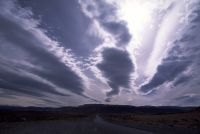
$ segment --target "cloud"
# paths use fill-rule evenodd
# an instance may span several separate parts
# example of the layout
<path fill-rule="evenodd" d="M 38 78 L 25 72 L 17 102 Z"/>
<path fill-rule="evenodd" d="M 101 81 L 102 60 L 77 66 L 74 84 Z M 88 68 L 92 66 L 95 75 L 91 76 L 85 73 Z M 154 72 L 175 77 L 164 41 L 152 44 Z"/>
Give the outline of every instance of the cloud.
<path fill-rule="evenodd" d="M 104 29 L 113 35 L 114 35 L 115 39 L 116 37 L 117 43 L 116 45 L 119 46 L 123 46 L 129 43 L 131 39 L 131 36 L 125 23 L 123 22 L 102 22 L 102 25 Z"/>
<path fill-rule="evenodd" d="M 125 21 L 119 19 L 117 11 L 118 10 L 116 5 L 112 3 L 110 3 L 100 0 L 101 1 L 96 2 L 96 7 L 98 10 L 99 16 L 97 16 L 97 19 L 100 24 L 102 27 L 104 29 L 114 37 L 117 43 L 115 44 L 118 46 L 124 46 L 128 44 L 130 42 L 131 38 L 131 34 L 130 34 Z"/>
<path fill-rule="evenodd" d="M 141 91 L 146 92 L 148 92 L 157 87 L 165 83 L 166 82 L 170 82 L 174 80 L 177 76 L 187 69 L 187 68 L 190 64 L 190 62 L 186 61 L 182 61 L 178 62 L 174 61 L 170 62 L 169 60 L 169 62 L 165 62 L 158 66 L 157 71 L 156 73 L 148 84 L 144 85 L 141 87 Z"/>
<path fill-rule="evenodd" d="M 197 105 L 197 107 L 200 102 L 200 98 L 199 100 L 200 95 L 194 94 L 187 94 L 182 96 L 181 96 L 174 99 L 176 101 L 180 104 L 178 105 L 183 105 L 192 106 Z"/>
<path fill-rule="evenodd" d="M 102 72 L 105 77 L 106 78 L 108 79 L 108 83 L 109 85 L 112 89 L 111 91 L 107 93 L 108 98 L 109 97 L 114 95 L 119 94 L 120 87 L 129 88 L 130 84 L 130 75 L 133 70 L 134 72 L 134 67 L 131 60 L 130 59 L 129 54 L 125 51 L 113 48 L 107 48 L 102 52 L 103 60 L 103 61 L 97 65 L 97 66 Z"/>
<path fill-rule="evenodd" d="M 97 29 L 99 28 L 94 29 L 97 30 L 101 33 L 107 38 L 113 38 L 115 41 L 115 45 L 118 46 L 123 47 L 127 45 L 130 41 L 132 37 L 127 27 L 127 24 L 122 20 L 118 17 L 117 9 L 117 5 L 114 3 L 107 1 L 100 0 L 98 1 L 88 1 L 80 0 L 79 3 L 81 4 L 83 12 L 94 21 L 95 21 L 99 24 L 101 28 L 101 30 Z M 102 30 L 106 33 L 102 33 L 102 31 L 100 31 Z M 109 37 L 110 36 L 112 37 Z"/>
<path fill-rule="evenodd" d="M 165 50 L 165 55 L 162 55 L 162 59 L 158 56 L 162 62 L 157 66 L 157 69 L 153 75 L 153 77 L 146 83 L 142 85 L 140 89 L 142 92 L 149 93 L 153 90 L 155 89 L 166 90 L 165 88 L 172 88 L 175 90 L 182 85 L 187 85 L 192 82 L 191 81 L 193 78 L 192 74 L 193 75 L 196 70 L 192 69 L 195 65 L 197 62 L 197 57 L 199 54 L 197 43 L 197 33 L 192 27 L 198 25 L 194 23 L 193 19 L 194 21 L 197 16 L 195 13 L 195 9 L 198 9 L 195 5 L 197 1 L 196 0 L 192 1 L 189 1 L 187 4 L 186 0 L 183 4 L 185 5 L 180 8 L 186 8 L 188 9 L 183 11 L 183 15 L 181 15 L 180 20 L 185 19 L 188 19 L 175 24 L 180 24 L 177 28 L 179 29 L 175 37 L 170 37 L 170 43 L 168 43 L 168 47 L 166 52 Z M 171 87 L 164 87 L 168 85 L 166 84 L 170 84 L 174 86 Z M 149 65 L 153 65 L 155 64 L 150 62 Z M 187 18 L 187 14 L 191 17 Z M 190 6 L 195 6 L 191 9 Z M 177 5 L 175 6 L 179 6 L 181 5 Z M 188 8 L 186 7 L 189 6 Z"/>
<path fill-rule="evenodd" d="M 175 80 L 174 82 L 174 86 L 178 86 L 178 85 L 183 83 L 186 84 L 187 83 L 192 79 L 191 76 L 183 75 L 182 76 Z"/>
<path fill-rule="evenodd" d="M 187 29 L 188 33 L 183 34 L 180 39 L 178 39 L 173 42 L 173 46 L 168 52 L 167 56 L 163 59 L 162 58 L 162 63 L 157 67 L 157 71 L 156 72 L 150 81 L 146 84 L 141 86 L 140 90 L 143 92 L 148 93 L 162 85 L 168 83 L 173 83 L 174 88 L 182 84 L 189 84 L 190 82 L 193 78 L 192 76 L 194 72 L 189 70 L 194 67 L 197 62 L 197 59 L 196 59 L 199 54 L 198 48 L 196 45 L 196 36 L 194 31 L 190 34 L 191 31 Z"/>
<path fill-rule="evenodd" d="M 83 14 L 78 3 L 78 1 L 71 0 L 65 1 L 67 0 L 61 0 L 57 1 L 53 0 L 42 0 L 44 1 L 36 0 L 28 0 L 30 1 L 23 0 L 19 0 L 20 5 L 25 8 L 30 8 L 33 13 L 33 17 L 40 20 L 40 22 L 39 27 L 46 30 L 46 34 L 51 38 L 55 40 L 60 43 L 63 47 L 71 49 L 76 55 L 83 56 L 85 57 L 89 55 L 92 50 L 98 45 L 99 41 L 96 37 L 92 36 L 92 38 L 87 33 L 86 35 L 87 30 L 91 23 L 91 20 Z M 47 9 L 49 10 L 44 10 Z"/>
<path fill-rule="evenodd" d="M 130 41 L 131 41 L 132 37 L 127 26 L 126 22 L 121 19 L 118 15 L 118 8 L 115 2 L 101 0 L 97 1 L 88 0 L 80 0 L 79 2 L 82 8 L 83 13 L 91 19 L 92 23 L 90 29 L 90 33 L 96 36 L 102 40 L 101 44 L 95 48 L 89 59 L 90 59 L 91 63 L 89 67 L 97 79 L 99 80 L 107 86 L 113 88 L 106 95 L 110 97 L 119 93 L 120 87 L 124 87 L 128 88 L 129 86 L 130 76 L 133 70 L 132 60 L 129 55 L 125 48 Z M 113 57 L 115 55 L 119 57 L 118 60 Z M 121 70 L 117 70 L 117 66 L 121 68 Z M 123 80 L 120 81 L 120 77 L 123 77 Z M 120 51 L 118 48 L 124 49 Z M 120 60 L 124 59 L 125 61 Z"/>
<path fill-rule="evenodd" d="M 192 51 L 193 47 L 192 45 L 189 47 L 187 46 L 189 42 L 190 42 L 195 39 L 195 37 L 190 35 L 185 34 L 178 40 L 174 41 L 173 46 L 168 52 L 167 56 L 163 59 L 162 58 L 162 63 L 158 66 L 156 72 L 149 82 L 146 84 L 142 85 L 140 89 L 142 92 L 149 93 L 153 90 L 157 88 L 163 84 L 171 82 L 174 82 L 174 86 L 178 86 L 178 85 L 183 83 L 189 81 L 191 78 L 190 74 L 185 75 L 184 72 L 187 71 L 188 67 L 189 69 L 194 62 L 195 64 L 194 57 L 196 55 L 193 55 L 194 51 L 192 52 L 188 52 L 191 51 Z"/>
<path fill-rule="evenodd" d="M 200 57 L 199 44 L 200 40 L 199 35 L 199 3 L 194 3 L 200 0 L 191 0 L 178 2 L 174 0 L 159 2 L 144 0 L 144 2 L 128 0 L 123 1 L 105 0 L 81 0 L 77 1 L 71 0 L 61 0 L 57 1 L 53 0 L 5 0 L 0 0 L 0 104 L 50 106 L 77 105 L 88 103 L 97 103 L 96 99 L 103 101 L 105 98 L 105 103 L 118 104 L 145 105 L 195 105 L 199 104 L 199 73 Z"/>
<path fill-rule="evenodd" d="M 56 91 L 54 86 L 49 81 L 49 83 L 43 79 L 42 79 L 38 76 L 34 74 L 30 75 L 28 75 L 23 72 L 18 70 L 18 72 L 12 72 L 1 68 L 0 77 L 4 79 L 2 80 L 0 80 L 0 88 L 6 90 L 3 92 L 7 92 L 8 94 L 14 91 L 15 92 L 32 96 L 36 96 L 41 97 L 46 96 L 45 94 L 46 92 L 57 95 L 62 96 L 69 96 L 67 93 L 61 92 Z M 35 79 L 36 78 L 38 79 Z"/>
<path fill-rule="evenodd" d="M 62 96 L 68 96 L 72 93 L 79 95 L 83 97 L 88 98 L 84 93 L 85 85 L 85 81 L 87 78 L 82 71 L 78 64 L 80 64 L 70 50 L 63 47 L 57 42 L 48 37 L 42 29 L 38 28 L 39 21 L 32 18 L 32 12 L 29 10 L 20 7 L 16 1 L 9 0 L 7 1 L 0 1 L 0 11 L 1 9 L 0 17 L 0 40 L 2 44 L 0 46 L 0 69 L 1 67 L 0 76 L 1 79 L 0 84 L 2 89 L 6 92 L 13 91 L 34 96 L 45 96 L 49 93 Z"/>

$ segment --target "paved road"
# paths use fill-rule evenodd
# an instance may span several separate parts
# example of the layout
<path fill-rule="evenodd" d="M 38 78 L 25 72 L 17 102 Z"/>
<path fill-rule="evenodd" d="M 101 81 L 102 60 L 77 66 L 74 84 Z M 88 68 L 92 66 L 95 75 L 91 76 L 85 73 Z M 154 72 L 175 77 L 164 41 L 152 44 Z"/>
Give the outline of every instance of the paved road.
<path fill-rule="evenodd" d="M 154 134 L 151 132 L 149 132 L 137 129 L 131 128 L 126 127 L 114 124 L 104 121 L 101 117 L 97 115 L 95 119 L 94 120 L 94 121 L 100 129 L 102 126 L 102 129 L 108 130 L 108 133 L 119 134 Z"/>
<path fill-rule="evenodd" d="M 65 121 L 47 121 L 31 122 L 11 123 L 1 123 L 0 126 L 0 134 L 152 134 L 152 133 L 136 129 L 126 127 L 117 125 L 104 121 L 101 117 L 97 116 L 96 117 L 93 121 L 91 120 L 73 121 L 75 122 Z"/>

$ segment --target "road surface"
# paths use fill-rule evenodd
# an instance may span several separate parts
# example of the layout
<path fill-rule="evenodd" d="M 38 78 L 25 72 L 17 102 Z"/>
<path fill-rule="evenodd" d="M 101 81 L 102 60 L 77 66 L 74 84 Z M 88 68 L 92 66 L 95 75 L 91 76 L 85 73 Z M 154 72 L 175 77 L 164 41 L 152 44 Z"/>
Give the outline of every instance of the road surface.
<path fill-rule="evenodd" d="M 113 124 L 105 121 L 99 116 L 97 115 L 94 120 L 90 120 L 70 121 L 60 121 L 62 120 L 56 121 L 40 121 L 13 123 L 0 123 L 0 134 L 153 134 L 153 133 L 141 130 L 135 129 Z"/>

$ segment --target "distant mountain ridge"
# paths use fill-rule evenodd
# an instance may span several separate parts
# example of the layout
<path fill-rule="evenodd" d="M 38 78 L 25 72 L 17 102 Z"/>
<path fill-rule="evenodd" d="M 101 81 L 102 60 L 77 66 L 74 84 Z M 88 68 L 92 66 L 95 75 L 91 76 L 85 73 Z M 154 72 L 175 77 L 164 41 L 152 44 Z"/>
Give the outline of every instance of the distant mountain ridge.
<path fill-rule="evenodd" d="M 159 112 L 164 114 L 169 113 L 186 112 L 195 109 L 200 109 L 200 107 L 185 107 L 167 106 L 139 106 L 139 107 L 127 105 L 113 105 L 95 104 L 86 104 L 81 106 L 73 107 L 72 106 L 66 107 L 55 108 L 47 107 L 32 107 L 34 106 L 27 107 L 9 106 L 0 106 L 0 111 L 31 111 L 46 112 L 51 111 L 51 112 L 55 111 L 64 112 L 79 112 L 81 111 L 83 113 L 151 113 L 149 114 L 157 113 Z"/>

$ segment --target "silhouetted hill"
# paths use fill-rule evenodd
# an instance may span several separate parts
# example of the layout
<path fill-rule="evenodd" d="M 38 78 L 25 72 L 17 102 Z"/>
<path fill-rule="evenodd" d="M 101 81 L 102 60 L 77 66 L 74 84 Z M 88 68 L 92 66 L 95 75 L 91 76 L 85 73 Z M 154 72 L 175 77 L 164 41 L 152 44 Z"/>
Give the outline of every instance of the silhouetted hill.
<path fill-rule="evenodd" d="M 99 113 L 140 113 L 145 114 L 143 113 L 151 114 L 158 113 L 163 114 L 170 113 L 185 112 L 190 110 L 194 108 L 190 107 L 178 107 L 164 106 L 160 107 L 148 106 L 142 106 L 138 107 L 126 105 L 99 105 L 91 104 L 93 105 L 87 104 L 89 105 L 84 105 L 77 108 L 78 109 L 82 110 L 82 111 L 90 113 L 90 112 Z"/>
<path fill-rule="evenodd" d="M 149 113 L 151 114 L 160 112 L 161 114 L 182 112 L 186 112 L 192 110 L 200 110 L 200 107 L 184 107 L 166 106 L 161 106 L 157 107 L 153 106 L 142 106 L 138 107 L 126 105 L 113 105 L 95 104 L 85 104 L 87 105 L 83 105 L 76 107 L 62 107 L 58 108 L 44 107 L 26 107 L 8 106 L 0 106 L 0 111 L 34 111 L 43 112 L 48 111 L 52 112 L 56 111 L 63 112 L 80 112 L 80 111 L 84 113 Z"/>
<path fill-rule="evenodd" d="M 85 104 L 87 105 L 83 105 L 76 107 L 62 107 L 58 108 L 44 107 L 26 107 L 8 106 L 0 106 L 0 111 L 53 111 L 58 111 L 63 112 L 61 111 L 70 112 L 80 112 L 80 111 L 85 113 L 136 113 L 159 113 L 157 112 L 166 113 L 183 112 L 195 109 L 195 110 L 199 110 L 200 108 L 198 107 L 182 107 L 164 106 L 157 107 L 153 106 L 142 106 L 138 107 L 126 105 L 113 105 L 95 104 Z"/>

